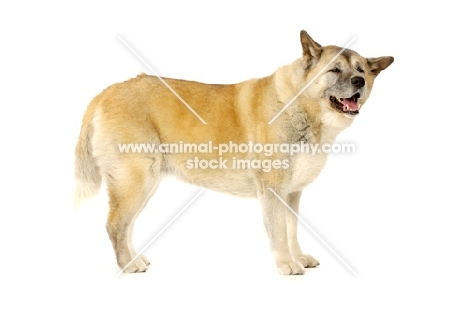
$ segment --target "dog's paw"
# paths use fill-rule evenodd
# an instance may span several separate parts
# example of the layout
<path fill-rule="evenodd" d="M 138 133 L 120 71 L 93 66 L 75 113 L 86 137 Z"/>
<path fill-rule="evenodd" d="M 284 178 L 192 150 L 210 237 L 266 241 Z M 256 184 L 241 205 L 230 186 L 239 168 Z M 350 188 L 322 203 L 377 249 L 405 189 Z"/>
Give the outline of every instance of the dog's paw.
<path fill-rule="evenodd" d="M 124 269 L 124 272 L 127 273 L 137 273 L 146 272 L 147 268 L 148 270 L 148 266 L 145 262 L 141 257 L 139 257 L 133 261 L 129 266 Z M 149 265 L 149 260 L 148 263 Z"/>
<path fill-rule="evenodd" d="M 291 261 L 289 262 L 282 262 L 277 264 L 278 270 L 278 272 L 282 275 L 301 275 L 305 273 L 305 269 L 301 262 L 295 261 Z"/>
<path fill-rule="evenodd" d="M 301 263 L 305 268 L 312 268 L 316 267 L 321 264 L 312 256 L 307 254 L 302 254 L 300 255 L 295 257 L 295 259 Z"/>
<path fill-rule="evenodd" d="M 141 260 L 145 263 L 146 266 L 149 266 L 151 263 L 150 262 L 145 255 L 140 255 L 139 258 Z"/>

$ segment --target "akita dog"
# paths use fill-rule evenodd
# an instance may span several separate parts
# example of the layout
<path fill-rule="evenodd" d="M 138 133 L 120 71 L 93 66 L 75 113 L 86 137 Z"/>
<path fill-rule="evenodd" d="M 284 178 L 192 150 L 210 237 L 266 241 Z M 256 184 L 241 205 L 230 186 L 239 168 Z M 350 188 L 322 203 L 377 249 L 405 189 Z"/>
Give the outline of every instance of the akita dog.
<path fill-rule="evenodd" d="M 304 31 L 300 32 L 303 55 L 291 64 L 281 67 L 270 76 L 230 85 L 205 84 L 197 82 L 162 78 L 143 74 L 127 81 L 110 86 L 92 100 L 85 113 L 77 146 L 75 168 L 77 201 L 97 193 L 104 178 L 107 187 L 110 209 L 106 228 L 114 249 L 118 265 L 125 272 L 145 272 L 150 262 L 143 254 L 137 257 L 132 242 L 133 224 L 165 175 L 173 175 L 191 184 L 244 197 L 257 197 L 261 203 L 266 230 L 279 274 L 303 274 L 306 267 L 315 267 L 320 264 L 314 257 L 303 253 L 297 239 L 297 218 L 288 206 L 297 213 L 302 190 L 318 176 L 326 161 L 327 153 L 291 152 L 281 147 L 285 144 L 289 146 L 312 144 L 319 146 L 333 143 L 340 132 L 351 124 L 369 97 L 376 77 L 393 62 L 393 57 L 365 58 L 354 51 L 334 46 L 321 46 Z M 128 150 L 129 144 L 144 144 L 156 150 Z"/>

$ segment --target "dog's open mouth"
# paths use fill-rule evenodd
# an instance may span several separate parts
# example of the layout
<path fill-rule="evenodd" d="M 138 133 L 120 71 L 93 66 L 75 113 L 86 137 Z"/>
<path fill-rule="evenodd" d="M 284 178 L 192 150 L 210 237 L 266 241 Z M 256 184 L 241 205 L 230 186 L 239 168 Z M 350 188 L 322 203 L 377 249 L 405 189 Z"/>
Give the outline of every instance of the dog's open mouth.
<path fill-rule="evenodd" d="M 356 94 L 349 98 L 337 98 L 333 96 L 330 96 L 331 105 L 337 110 L 340 112 L 345 113 L 352 115 L 355 115 L 359 113 L 359 107 L 357 103 L 358 99 L 360 98 L 360 94 L 356 92 Z"/>

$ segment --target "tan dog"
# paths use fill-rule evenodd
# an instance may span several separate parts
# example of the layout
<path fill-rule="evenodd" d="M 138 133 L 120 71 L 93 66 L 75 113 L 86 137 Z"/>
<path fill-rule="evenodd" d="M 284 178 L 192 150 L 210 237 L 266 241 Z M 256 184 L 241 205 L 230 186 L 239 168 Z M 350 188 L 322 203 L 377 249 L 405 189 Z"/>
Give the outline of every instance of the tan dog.
<path fill-rule="evenodd" d="M 354 51 L 333 46 L 321 47 L 304 30 L 300 35 L 304 55 L 291 64 L 280 68 L 270 76 L 231 85 L 214 85 L 182 80 L 163 79 L 208 124 L 203 124 L 158 77 L 144 75 L 110 86 L 92 100 L 85 114 L 76 150 L 75 170 L 77 183 L 76 196 L 77 201 L 97 193 L 103 177 L 108 187 L 110 211 L 108 217 L 107 230 L 114 249 L 119 267 L 126 272 L 145 272 L 150 262 L 143 255 L 137 258 L 132 243 L 132 231 L 135 220 L 157 188 L 163 177 L 170 174 L 195 185 L 244 197 L 257 197 L 261 202 L 266 230 L 278 269 L 281 274 L 303 274 L 306 267 L 315 267 L 320 263 L 311 256 L 303 253 L 297 241 L 297 219 L 275 194 L 280 196 L 297 213 L 302 189 L 316 178 L 326 162 L 327 153 L 291 152 L 281 147 L 272 150 L 273 145 L 315 144 L 319 147 L 333 142 L 338 134 L 350 125 L 369 96 L 376 76 L 393 62 L 393 57 L 365 58 Z M 240 150 L 241 144 L 265 148 L 262 152 Z M 125 144 L 146 144 L 146 152 L 130 149 Z M 296 95 L 297 97 L 284 112 L 279 113 Z M 311 84 L 300 92 L 312 80 Z"/>

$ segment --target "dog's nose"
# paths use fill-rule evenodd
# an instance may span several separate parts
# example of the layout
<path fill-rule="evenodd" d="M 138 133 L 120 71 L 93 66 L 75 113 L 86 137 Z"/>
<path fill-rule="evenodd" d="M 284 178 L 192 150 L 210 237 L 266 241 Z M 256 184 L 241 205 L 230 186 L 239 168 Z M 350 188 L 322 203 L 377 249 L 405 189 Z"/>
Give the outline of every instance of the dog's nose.
<path fill-rule="evenodd" d="M 357 87 L 358 88 L 359 88 L 365 85 L 365 81 L 364 78 L 357 76 L 352 78 L 351 79 L 351 83 L 352 85 Z"/>

